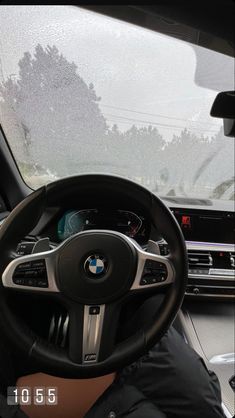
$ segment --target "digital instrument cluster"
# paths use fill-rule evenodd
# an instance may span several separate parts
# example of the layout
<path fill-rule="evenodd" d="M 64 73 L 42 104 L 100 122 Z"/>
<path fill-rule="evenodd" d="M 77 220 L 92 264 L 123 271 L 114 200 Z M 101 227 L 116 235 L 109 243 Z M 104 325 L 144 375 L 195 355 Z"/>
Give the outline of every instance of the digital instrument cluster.
<path fill-rule="evenodd" d="M 114 230 L 122 233 L 131 238 L 134 238 L 141 244 L 147 241 L 150 227 L 148 226 L 144 217 L 128 210 L 104 209 L 98 209 L 90 208 L 92 209 L 72 210 L 67 210 L 60 218 L 57 225 L 57 237 L 60 242 L 75 234 L 86 230 L 97 229 Z"/>

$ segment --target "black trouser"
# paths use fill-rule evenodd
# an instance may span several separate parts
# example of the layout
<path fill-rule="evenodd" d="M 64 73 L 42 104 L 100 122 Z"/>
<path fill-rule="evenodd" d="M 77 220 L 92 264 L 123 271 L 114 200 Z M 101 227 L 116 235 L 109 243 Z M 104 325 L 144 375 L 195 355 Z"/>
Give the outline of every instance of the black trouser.
<path fill-rule="evenodd" d="M 215 374 L 207 369 L 203 360 L 198 356 L 196 352 L 189 347 L 175 329 L 172 327 L 158 344 L 146 355 L 137 362 L 125 368 L 118 376 L 114 383 L 102 396 L 86 416 L 88 418 L 103 418 L 110 415 L 113 410 L 113 416 L 119 417 L 144 418 L 224 418 L 221 403 L 220 385 Z"/>
<path fill-rule="evenodd" d="M 172 327 L 158 344 L 146 355 L 142 357 L 135 363 L 127 367 L 120 372 L 114 382 L 99 399 L 86 415 L 87 418 L 125 417 L 136 418 L 220 418 L 224 417 L 221 406 L 220 386 L 216 375 L 212 372 L 208 371 L 202 359 L 183 341 L 185 340 Z M 15 385 L 14 374 L 8 354 L 1 346 L 0 361 L 0 379 L 2 391 L 6 392 L 6 385 Z M 26 418 L 25 414 L 15 407 L 7 406 L 6 399 L 0 396 L 0 418 Z"/>

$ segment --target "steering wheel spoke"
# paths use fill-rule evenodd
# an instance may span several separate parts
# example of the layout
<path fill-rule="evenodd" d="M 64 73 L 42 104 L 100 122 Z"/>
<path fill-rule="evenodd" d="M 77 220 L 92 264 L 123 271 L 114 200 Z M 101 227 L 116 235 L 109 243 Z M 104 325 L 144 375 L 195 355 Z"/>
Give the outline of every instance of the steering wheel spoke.
<path fill-rule="evenodd" d="M 105 305 L 104 304 L 100 305 L 94 306 L 85 305 L 84 308 L 83 333 L 83 347 L 82 362 L 85 364 L 99 361 L 98 360 L 100 351 L 101 340 L 103 332 L 104 321 L 105 311 Z"/>
<path fill-rule="evenodd" d="M 69 314 L 69 357 L 73 362 L 85 365 L 96 364 L 109 356 L 114 349 L 118 319 L 118 314 L 119 310 L 115 304 L 85 305 L 74 303 L 71 307 Z"/>
<path fill-rule="evenodd" d="M 56 281 L 56 257 L 57 253 L 55 249 L 50 251 L 18 257 L 9 263 L 2 275 L 2 282 L 4 287 L 21 291 L 36 292 L 51 292 L 55 293 L 59 291 Z"/>
<path fill-rule="evenodd" d="M 175 271 L 172 263 L 169 257 L 161 255 L 143 251 L 139 246 L 136 246 L 137 253 L 138 257 L 138 262 L 136 275 L 130 290 L 133 291 L 140 290 L 144 290 L 147 288 L 155 288 L 162 287 L 174 282 L 175 278 Z"/>

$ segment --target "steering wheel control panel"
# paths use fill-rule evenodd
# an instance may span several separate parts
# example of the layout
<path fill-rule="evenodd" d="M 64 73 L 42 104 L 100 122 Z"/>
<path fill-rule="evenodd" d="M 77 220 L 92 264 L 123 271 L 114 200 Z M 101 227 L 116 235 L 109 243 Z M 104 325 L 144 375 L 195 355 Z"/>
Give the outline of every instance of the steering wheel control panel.
<path fill-rule="evenodd" d="M 42 288 L 48 288 L 48 282 L 47 271 L 46 267 L 45 260 L 36 260 L 20 264 L 16 268 L 13 275 L 13 283 L 18 285 Z"/>
<path fill-rule="evenodd" d="M 146 260 L 142 277 L 140 283 L 143 286 L 160 282 L 164 282 L 167 278 L 167 270 L 165 264 L 152 260 Z"/>

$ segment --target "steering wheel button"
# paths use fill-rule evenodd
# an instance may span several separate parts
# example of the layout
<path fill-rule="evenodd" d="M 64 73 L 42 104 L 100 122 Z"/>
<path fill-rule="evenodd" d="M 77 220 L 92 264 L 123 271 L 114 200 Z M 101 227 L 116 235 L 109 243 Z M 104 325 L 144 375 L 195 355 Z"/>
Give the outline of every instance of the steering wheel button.
<path fill-rule="evenodd" d="M 145 264 L 145 268 L 150 268 L 151 270 L 154 266 L 154 261 L 150 260 L 146 260 Z"/>
<path fill-rule="evenodd" d="M 31 254 L 34 246 L 35 246 L 35 242 L 24 242 L 19 244 L 18 245 L 16 251 L 18 255 L 26 255 Z"/>
<path fill-rule="evenodd" d="M 235 375 L 234 375 L 230 378 L 229 383 L 230 385 L 234 392 L 235 392 Z"/>
<path fill-rule="evenodd" d="M 31 262 L 31 267 L 34 268 L 45 268 L 45 261 L 43 260 L 36 260 Z"/>
<path fill-rule="evenodd" d="M 89 309 L 89 315 L 99 315 L 100 313 L 100 307 L 98 306 L 91 306 Z"/>
<path fill-rule="evenodd" d="M 16 277 L 18 278 L 13 278 L 13 283 L 19 285 L 24 285 L 24 279 L 22 278 Z"/>
<path fill-rule="evenodd" d="M 16 270 L 13 275 L 13 279 L 22 278 L 23 278 L 25 274 L 24 271 L 20 271 Z"/>
<path fill-rule="evenodd" d="M 24 272 L 24 276 L 27 278 L 28 277 L 36 277 L 37 275 L 37 271 L 35 270 L 29 269 L 31 270 L 27 270 Z"/>
<path fill-rule="evenodd" d="M 40 278 L 44 278 L 47 277 L 46 270 L 47 269 L 37 269 L 39 270 L 34 270 L 34 277 Z"/>
<path fill-rule="evenodd" d="M 48 283 L 47 279 L 41 280 L 43 279 L 39 280 L 36 282 L 36 286 L 39 287 L 46 287 L 44 288 L 48 287 Z"/>
<path fill-rule="evenodd" d="M 31 268 L 31 262 L 27 262 L 25 263 L 19 264 L 16 269 L 16 271 L 19 271 L 29 269 Z"/>
<path fill-rule="evenodd" d="M 36 283 L 34 279 L 26 279 L 24 283 L 24 285 L 29 286 L 34 286 L 35 288 Z"/>
<path fill-rule="evenodd" d="M 144 285 L 142 286 L 152 284 L 152 280 L 153 278 L 150 274 L 149 276 L 145 276 L 145 277 L 141 279 L 140 284 L 140 285 Z"/>
<path fill-rule="evenodd" d="M 165 270 L 166 268 L 165 264 L 154 260 L 148 260 L 150 259 L 146 260 L 145 264 L 145 268 L 148 269 L 158 270 L 161 269 Z"/>
<path fill-rule="evenodd" d="M 152 269 L 151 273 L 153 274 L 151 275 L 158 276 L 159 276 L 163 274 L 165 272 L 161 269 Z"/>

